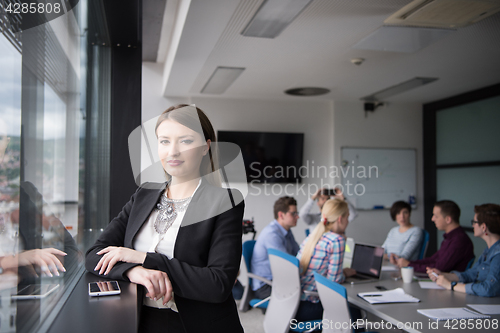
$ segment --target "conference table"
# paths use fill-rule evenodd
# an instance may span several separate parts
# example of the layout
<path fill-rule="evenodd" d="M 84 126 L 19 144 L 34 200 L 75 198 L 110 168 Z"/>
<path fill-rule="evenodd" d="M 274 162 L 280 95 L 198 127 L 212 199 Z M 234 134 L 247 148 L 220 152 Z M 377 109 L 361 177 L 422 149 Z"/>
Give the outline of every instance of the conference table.
<path fill-rule="evenodd" d="M 137 285 L 129 282 L 119 281 L 121 291 L 120 295 L 96 297 L 92 297 L 88 295 L 88 283 L 105 280 L 86 271 L 81 277 L 70 296 L 46 332 L 49 333 L 59 333 L 63 332 L 78 333 L 100 332 L 111 333 L 136 333 L 138 325 L 138 317 L 139 313 L 138 308 Z"/>
<path fill-rule="evenodd" d="M 443 289 L 422 289 L 416 280 L 410 283 L 404 283 L 400 278 L 396 280 L 397 272 L 383 271 L 380 281 L 350 285 L 344 284 L 347 290 L 349 303 L 366 311 L 381 319 L 380 323 L 386 323 L 385 327 L 379 326 L 367 327 L 366 331 L 374 331 L 387 328 L 399 328 L 409 332 L 455 332 L 459 331 L 476 332 L 494 332 L 500 329 L 500 315 L 493 315 L 487 319 L 476 319 L 468 321 L 453 320 L 447 321 L 437 321 L 429 318 L 417 312 L 417 309 L 426 309 L 460 307 L 467 307 L 467 304 L 500 304 L 500 297 L 481 297 Z M 417 303 L 370 304 L 357 296 L 358 293 L 367 292 L 377 292 L 376 286 L 382 286 L 390 290 L 402 287 L 406 293 L 421 300 Z"/>

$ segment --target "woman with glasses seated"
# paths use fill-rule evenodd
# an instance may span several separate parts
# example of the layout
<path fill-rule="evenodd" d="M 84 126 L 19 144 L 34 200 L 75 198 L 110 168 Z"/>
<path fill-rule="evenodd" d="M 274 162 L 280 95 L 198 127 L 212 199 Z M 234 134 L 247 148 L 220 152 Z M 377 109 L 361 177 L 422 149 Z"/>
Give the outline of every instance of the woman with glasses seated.
<path fill-rule="evenodd" d="M 427 268 L 427 272 L 430 278 L 439 285 L 449 290 L 480 296 L 493 297 L 500 296 L 500 206 L 496 204 L 483 204 L 474 208 L 475 213 L 474 218 L 471 222 L 474 230 L 474 236 L 481 238 L 486 242 L 487 247 L 473 267 L 461 273 L 456 271 L 449 273 L 443 273 L 434 268 Z"/>
<path fill-rule="evenodd" d="M 349 222 L 349 208 L 345 201 L 337 199 L 329 199 L 323 206 L 321 220 L 312 232 L 303 242 L 297 256 L 300 261 L 301 278 L 301 286 L 303 291 L 308 291 L 317 292 L 314 276 L 315 271 L 333 281 L 341 284 L 347 277 L 357 274 L 355 270 L 350 268 L 343 268 L 343 260 L 345 248 L 345 239 L 343 235 Z M 303 293 L 301 296 L 301 301 L 296 314 L 296 320 L 301 321 L 316 320 L 322 318 L 323 310 L 319 297 L 314 295 L 310 295 Z"/>

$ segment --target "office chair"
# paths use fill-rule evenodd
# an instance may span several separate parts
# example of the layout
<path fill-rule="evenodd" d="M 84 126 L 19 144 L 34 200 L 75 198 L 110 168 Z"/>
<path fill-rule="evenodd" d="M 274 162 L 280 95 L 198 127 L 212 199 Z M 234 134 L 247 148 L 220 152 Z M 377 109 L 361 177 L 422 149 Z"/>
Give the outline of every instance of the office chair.
<path fill-rule="evenodd" d="M 427 249 L 429 241 L 429 232 L 425 230 L 423 230 L 424 236 L 420 250 L 420 252 L 418 258 L 419 259 L 423 259 L 425 256 Z"/>
<path fill-rule="evenodd" d="M 468 263 L 466 267 L 466 270 L 470 269 L 472 267 L 475 260 L 475 256 L 473 256 L 473 257 Z"/>
<path fill-rule="evenodd" d="M 270 301 L 268 306 L 264 320 L 264 331 L 268 333 L 307 332 L 314 331 L 314 327 L 318 328 L 321 323 L 321 317 L 317 320 L 304 322 L 298 322 L 294 325 L 295 329 L 291 328 L 291 321 L 295 316 L 299 305 L 301 293 L 301 288 L 299 272 L 299 260 L 295 257 L 283 252 L 273 249 L 269 249 L 268 251 L 273 277 L 273 284 Z"/>
<path fill-rule="evenodd" d="M 260 276 L 253 274 L 251 268 L 251 261 L 256 240 L 248 240 L 243 243 L 242 253 L 247 272 L 248 279 L 245 287 L 243 293 L 239 306 L 239 310 L 245 312 L 251 307 L 257 307 L 263 309 L 267 309 L 268 301 L 261 302 L 264 301 L 256 298 L 252 298 L 253 294 L 252 287 L 252 279 L 254 278 L 264 282 L 267 284 L 272 285 L 272 281 L 271 281 Z"/>
<path fill-rule="evenodd" d="M 351 318 L 347 298 L 347 291 L 345 287 L 337 283 L 330 280 L 315 271 L 314 276 L 316 285 L 323 308 L 323 333 L 334 332 L 347 332 L 351 333 L 350 324 Z"/>

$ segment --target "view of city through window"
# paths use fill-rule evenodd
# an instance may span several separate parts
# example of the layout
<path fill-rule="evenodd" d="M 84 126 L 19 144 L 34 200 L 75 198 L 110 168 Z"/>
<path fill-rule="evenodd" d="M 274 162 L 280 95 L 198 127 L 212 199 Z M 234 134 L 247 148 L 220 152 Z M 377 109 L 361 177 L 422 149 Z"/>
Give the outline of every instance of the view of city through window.
<path fill-rule="evenodd" d="M 108 209 L 97 204 L 96 178 L 100 171 L 99 155 L 107 155 L 101 139 L 109 133 L 100 120 L 108 114 L 109 107 L 101 101 L 102 76 L 110 71 L 100 67 L 110 56 L 106 47 L 94 46 L 88 42 L 89 15 L 99 16 L 95 8 L 89 10 L 87 1 L 64 1 L 65 5 L 57 17 L 48 15 L 29 16 L 19 15 L 9 9 L 17 1 L 1 1 L 0 6 L 0 296 L 2 300 L 0 311 L 0 332 L 15 332 L 36 331 L 50 324 L 46 320 L 50 314 L 69 294 L 83 268 L 83 257 L 89 241 L 89 233 L 108 221 L 107 216 L 98 217 L 98 211 Z M 54 286 L 59 286 L 47 297 L 33 305 L 16 300 L 16 295 L 29 289 L 52 290 Z M 11 297 L 13 302 L 3 302 Z"/>

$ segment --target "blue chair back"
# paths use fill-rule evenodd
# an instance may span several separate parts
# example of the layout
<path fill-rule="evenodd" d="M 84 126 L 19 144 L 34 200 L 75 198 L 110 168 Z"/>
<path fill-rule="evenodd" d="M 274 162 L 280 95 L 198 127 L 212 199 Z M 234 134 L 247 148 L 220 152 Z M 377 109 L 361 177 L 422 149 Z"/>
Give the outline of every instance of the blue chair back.
<path fill-rule="evenodd" d="M 251 265 L 251 261 L 253 254 L 253 252 L 256 242 L 255 240 L 248 240 L 243 243 L 242 249 L 242 253 L 243 257 L 247 270 L 248 280 L 243 292 L 239 307 L 239 310 L 245 312 L 249 309 L 249 306 L 253 306 L 260 303 L 257 307 L 262 308 L 267 308 L 269 301 L 261 303 L 261 299 L 252 298 L 253 294 L 251 290 L 253 278 L 260 279 L 259 277 L 252 273 Z"/>
<path fill-rule="evenodd" d="M 299 267 L 299 261 L 296 257 L 278 250 L 270 248 L 269 250 L 268 248 L 268 254 L 270 255 L 274 255 L 278 257 L 282 258 L 288 261 L 297 267 Z"/>
<path fill-rule="evenodd" d="M 323 319 L 338 324 L 340 324 L 342 329 L 335 328 L 331 325 L 322 328 L 324 333 L 336 333 L 340 332 L 345 333 L 352 333 L 349 324 L 351 321 L 347 298 L 347 291 L 345 287 L 324 277 L 316 272 L 314 272 L 314 277 L 316 285 L 323 308 Z"/>
<path fill-rule="evenodd" d="M 424 235 L 418 258 L 419 259 L 423 259 L 425 256 L 427 249 L 429 241 L 429 236 L 430 238 L 429 232 L 425 230 L 423 230 Z"/>
<path fill-rule="evenodd" d="M 475 260 L 475 256 L 473 256 L 473 257 L 468 263 L 466 267 L 466 270 L 470 269 L 472 267 Z"/>
<path fill-rule="evenodd" d="M 302 292 L 301 288 L 299 270 L 299 260 L 293 256 L 275 249 L 268 249 L 268 253 L 273 277 L 273 282 L 270 301 L 266 313 L 264 320 L 264 333 L 276 333 L 301 332 L 307 331 L 313 327 L 319 329 L 321 318 L 315 321 L 301 322 L 297 322 L 297 327 L 290 327 L 291 320 L 293 319 L 299 306 L 300 298 Z"/>
<path fill-rule="evenodd" d="M 332 325 L 323 326 L 322 333 L 354 333 L 350 328 L 351 319 L 347 296 L 347 289 L 343 286 L 326 278 L 314 271 L 314 278 L 321 302 L 323 306 L 323 319 L 340 325 L 340 329 Z"/>
<path fill-rule="evenodd" d="M 347 291 L 345 287 L 328 279 L 320 274 L 316 272 L 314 272 L 314 276 L 316 283 L 317 284 L 321 284 L 341 295 L 343 298 L 347 299 Z"/>
<path fill-rule="evenodd" d="M 309 236 L 310 232 L 310 230 L 309 229 L 305 229 L 305 233 L 306 237 Z"/>
<path fill-rule="evenodd" d="M 249 272 L 251 272 L 251 260 L 253 253 L 254 248 L 256 241 L 254 240 L 248 240 L 243 243 L 242 251 L 243 257 L 245 261 L 246 267 Z"/>

